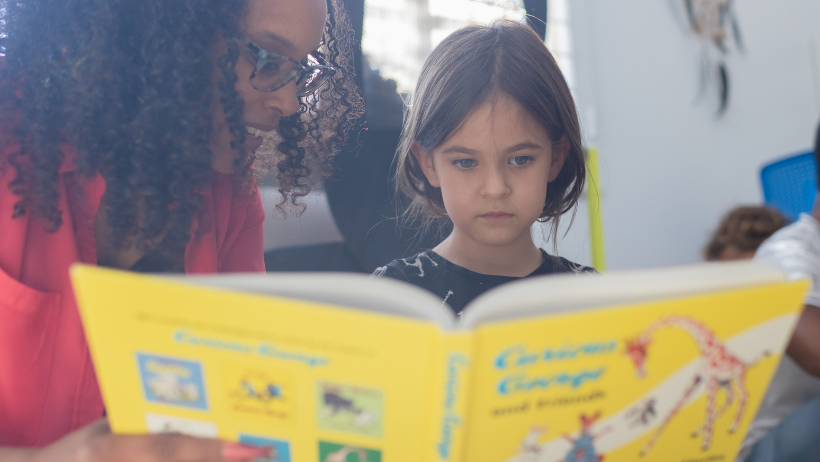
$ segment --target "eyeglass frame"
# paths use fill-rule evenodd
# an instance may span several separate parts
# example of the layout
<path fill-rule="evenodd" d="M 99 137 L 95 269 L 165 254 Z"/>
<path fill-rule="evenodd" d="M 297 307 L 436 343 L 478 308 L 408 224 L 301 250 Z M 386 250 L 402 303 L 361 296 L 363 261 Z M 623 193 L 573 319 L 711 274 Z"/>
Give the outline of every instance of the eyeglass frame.
<path fill-rule="evenodd" d="M 307 92 L 296 91 L 297 95 L 301 97 L 310 95 L 314 92 L 326 81 L 336 73 L 336 69 L 328 65 L 326 60 L 322 56 L 310 55 L 314 59 L 321 64 L 317 65 L 306 65 L 299 61 L 283 55 L 269 51 L 257 45 L 247 38 L 243 38 L 241 41 L 256 57 L 256 64 L 254 69 L 249 78 L 250 85 L 256 90 L 266 92 L 273 92 L 283 87 L 295 79 L 297 80 L 315 70 L 322 71 L 317 77 L 323 80 L 317 84 L 317 87 Z M 272 58 L 289 61 L 297 65 L 290 71 L 293 75 L 280 84 L 270 89 L 261 89 L 256 86 L 253 81 L 257 71 L 261 70 Z"/>

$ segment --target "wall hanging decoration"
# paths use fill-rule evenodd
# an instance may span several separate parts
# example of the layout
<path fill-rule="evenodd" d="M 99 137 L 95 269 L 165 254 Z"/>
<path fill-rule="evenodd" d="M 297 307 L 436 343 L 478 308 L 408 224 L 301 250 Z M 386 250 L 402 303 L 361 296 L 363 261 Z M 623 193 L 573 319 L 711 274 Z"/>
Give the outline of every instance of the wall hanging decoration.
<path fill-rule="evenodd" d="M 689 28 L 701 41 L 703 45 L 702 49 L 699 99 L 710 93 L 711 87 L 716 89 L 718 104 L 717 115 L 723 115 L 728 107 L 730 94 L 730 80 L 726 62 L 726 58 L 732 47 L 742 52 L 744 48 L 739 26 L 734 10 L 734 0 L 682 0 L 685 8 Z"/>

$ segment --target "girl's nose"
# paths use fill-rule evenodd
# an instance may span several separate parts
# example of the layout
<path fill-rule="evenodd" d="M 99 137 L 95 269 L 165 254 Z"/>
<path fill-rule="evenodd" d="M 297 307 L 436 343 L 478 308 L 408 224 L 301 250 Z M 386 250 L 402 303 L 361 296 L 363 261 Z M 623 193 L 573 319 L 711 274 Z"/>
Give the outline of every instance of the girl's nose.
<path fill-rule="evenodd" d="M 484 196 L 490 198 L 503 198 L 510 194 L 511 188 L 506 173 L 506 169 L 497 167 L 488 168 L 483 187 Z"/>

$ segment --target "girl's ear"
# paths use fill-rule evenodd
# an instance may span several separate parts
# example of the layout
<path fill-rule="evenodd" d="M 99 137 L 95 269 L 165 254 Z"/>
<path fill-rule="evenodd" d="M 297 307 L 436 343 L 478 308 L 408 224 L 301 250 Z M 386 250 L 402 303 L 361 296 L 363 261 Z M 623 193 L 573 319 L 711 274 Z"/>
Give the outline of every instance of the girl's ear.
<path fill-rule="evenodd" d="M 554 144 L 552 147 L 550 168 L 548 178 L 548 182 L 551 182 L 555 180 L 560 172 L 566 160 L 566 158 L 570 149 L 570 144 L 566 135 L 561 137 L 558 143 Z"/>
<path fill-rule="evenodd" d="M 416 141 L 414 141 L 411 146 L 411 153 L 416 159 L 421 169 L 431 186 L 438 188 L 440 187 L 440 183 L 436 173 L 432 158 L 432 154 L 426 150 Z"/>

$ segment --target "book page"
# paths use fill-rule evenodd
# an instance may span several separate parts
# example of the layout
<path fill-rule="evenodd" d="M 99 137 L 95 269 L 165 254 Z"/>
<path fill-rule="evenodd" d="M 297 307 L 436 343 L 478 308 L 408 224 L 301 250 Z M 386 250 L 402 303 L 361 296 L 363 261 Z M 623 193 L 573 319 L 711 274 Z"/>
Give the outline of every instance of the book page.
<path fill-rule="evenodd" d="M 472 462 L 553 462 L 561 460 L 598 460 L 601 455 L 606 462 L 646 462 L 732 461 L 755 414 L 799 316 L 808 281 L 803 280 L 689 297 L 482 324 L 474 332 L 472 404 L 467 430 L 466 459 Z"/>
<path fill-rule="evenodd" d="M 656 269 L 612 272 L 605 275 L 593 274 L 567 274 L 529 278 L 503 285 L 480 296 L 467 307 L 459 322 L 459 328 L 470 329 L 483 323 L 521 318 L 551 313 L 597 308 L 717 292 L 737 288 L 780 282 L 785 279 L 781 270 L 766 262 L 753 261 L 722 263 L 708 263 Z"/>
<path fill-rule="evenodd" d="M 430 461 L 433 429 L 440 403 L 439 371 L 433 367 L 442 351 L 445 333 L 434 324 L 405 317 L 338 308 L 331 305 L 203 287 L 165 278 L 79 265 L 72 268 L 72 278 L 112 430 L 117 433 L 146 433 L 177 432 L 196 436 L 220 438 L 268 448 L 271 457 L 256 459 L 260 462 L 360 460 Z"/>

